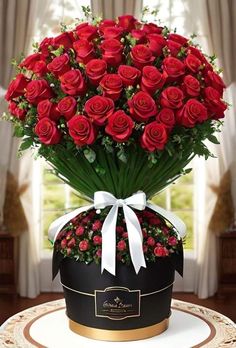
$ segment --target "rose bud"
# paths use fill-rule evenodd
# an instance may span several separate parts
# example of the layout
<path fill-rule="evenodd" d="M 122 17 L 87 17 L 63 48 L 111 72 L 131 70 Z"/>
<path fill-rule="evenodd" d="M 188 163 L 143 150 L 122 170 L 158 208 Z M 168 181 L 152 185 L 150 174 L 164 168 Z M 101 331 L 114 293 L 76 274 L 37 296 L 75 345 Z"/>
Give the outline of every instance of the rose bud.
<path fill-rule="evenodd" d="M 136 68 L 131 66 L 124 65 L 120 65 L 118 69 L 118 74 L 120 77 L 122 81 L 124 86 L 131 86 L 136 85 L 141 75 L 141 71 Z"/>
<path fill-rule="evenodd" d="M 100 258 L 102 255 L 102 250 L 100 247 L 96 252 L 96 256 Z"/>
<path fill-rule="evenodd" d="M 222 97 L 223 91 L 226 87 L 223 81 L 219 75 L 213 71 L 208 71 L 206 77 L 205 75 L 205 80 L 206 84 L 208 84 L 212 87 L 216 89 L 220 94 Z"/>
<path fill-rule="evenodd" d="M 70 70 L 70 64 L 69 57 L 67 53 L 66 53 L 62 55 L 54 58 L 47 66 L 48 70 L 52 72 L 56 77 L 60 76 L 64 74 L 68 71 Z"/>
<path fill-rule="evenodd" d="M 81 24 L 77 26 L 75 30 L 76 30 L 77 36 L 80 38 L 78 39 L 82 39 L 90 41 L 97 37 L 97 27 L 89 24 L 87 23 L 81 23 Z"/>
<path fill-rule="evenodd" d="M 141 70 L 144 66 L 148 65 L 152 65 L 153 62 L 155 58 L 152 54 L 152 52 L 148 47 L 144 45 L 138 44 L 131 49 L 130 55 L 134 66 Z"/>
<path fill-rule="evenodd" d="M 8 87 L 8 89 L 5 96 L 5 99 L 8 101 L 14 98 L 16 98 L 25 94 L 25 89 L 28 84 L 28 80 L 26 78 L 23 74 L 18 74 L 14 80 L 12 80 Z"/>
<path fill-rule="evenodd" d="M 98 86 L 102 78 L 106 73 L 107 68 L 107 64 L 105 60 L 101 59 L 91 59 L 87 64 L 85 69 L 86 71 L 87 77 L 88 75 L 89 80 L 93 85 Z"/>
<path fill-rule="evenodd" d="M 47 65 L 46 65 L 45 61 L 41 60 L 37 62 L 36 61 L 34 68 L 33 67 L 33 71 L 37 76 L 41 77 L 45 75 L 48 71 Z"/>
<path fill-rule="evenodd" d="M 96 138 L 96 134 L 95 129 L 91 121 L 86 117 L 82 115 L 75 115 L 69 120 L 67 124 L 69 129 L 69 133 L 70 135 L 73 139 L 76 145 L 81 146 L 87 145 L 91 145 L 95 140 Z M 83 222 L 85 219 L 84 217 Z"/>
<path fill-rule="evenodd" d="M 67 245 L 69 248 L 73 248 L 75 246 L 76 242 L 74 237 L 72 238 L 68 241 Z"/>
<path fill-rule="evenodd" d="M 35 105 L 36 103 L 36 105 L 41 101 L 45 99 L 48 99 L 52 97 L 52 91 L 49 86 L 46 80 L 42 79 L 40 80 L 33 80 L 27 84 L 26 91 L 26 99 L 31 103 Z"/>
<path fill-rule="evenodd" d="M 102 226 L 102 224 L 100 220 L 96 220 L 92 225 L 92 230 L 95 231 L 100 230 Z"/>
<path fill-rule="evenodd" d="M 145 149 L 146 149 L 150 152 L 152 152 L 156 150 L 156 149 L 161 150 L 162 150 L 167 142 L 168 138 L 167 132 L 165 126 L 154 121 L 145 126 L 144 131 L 141 137 L 141 146 Z"/>
<path fill-rule="evenodd" d="M 43 39 L 39 46 L 39 49 L 41 53 L 45 58 L 49 56 L 50 52 L 49 54 L 49 46 L 52 46 L 53 40 L 53 38 L 47 38 L 47 37 Z"/>
<path fill-rule="evenodd" d="M 167 76 L 166 72 L 162 73 L 155 67 L 153 66 L 145 66 L 143 69 L 142 73 L 141 86 L 141 90 L 146 92 L 152 95 L 159 89 L 162 88 L 166 80 Z"/>
<path fill-rule="evenodd" d="M 108 27 L 114 27 L 116 26 L 116 22 L 114 20 L 104 19 L 106 20 L 102 20 L 99 25 L 99 31 L 101 34 L 102 35 L 103 35 L 104 29 Z"/>
<path fill-rule="evenodd" d="M 182 91 L 177 87 L 169 86 L 171 87 L 168 87 L 162 91 L 160 99 L 160 104 L 164 107 L 175 109 L 180 108 L 183 104 L 184 95 Z"/>
<path fill-rule="evenodd" d="M 17 103 L 16 103 L 12 101 L 10 101 L 8 107 L 8 109 L 11 114 L 12 115 L 16 117 L 22 121 L 24 121 L 27 111 L 18 107 Z"/>
<path fill-rule="evenodd" d="M 167 40 L 166 44 L 169 51 L 172 56 L 176 57 L 181 50 L 182 46 L 180 43 L 170 40 Z"/>
<path fill-rule="evenodd" d="M 89 248 L 89 242 L 86 240 L 82 240 L 79 244 L 79 250 L 82 251 L 87 251 Z"/>
<path fill-rule="evenodd" d="M 178 241 L 176 237 L 172 236 L 168 238 L 168 244 L 172 246 L 174 246 L 178 244 Z"/>
<path fill-rule="evenodd" d="M 87 64 L 94 56 L 94 47 L 92 43 L 86 40 L 78 40 L 73 43 L 73 47 L 76 53 L 76 61 L 80 63 Z"/>
<path fill-rule="evenodd" d="M 123 87 L 122 80 L 118 74 L 106 74 L 102 79 L 100 82 L 100 86 L 101 86 L 103 92 L 103 96 L 108 97 L 115 101 L 119 99 Z"/>
<path fill-rule="evenodd" d="M 122 238 L 128 238 L 128 232 L 124 232 L 122 235 Z"/>
<path fill-rule="evenodd" d="M 196 73 L 198 72 L 202 64 L 200 59 L 198 59 L 195 55 L 191 54 L 188 54 L 185 60 L 185 64 L 186 66 L 191 72 Z"/>
<path fill-rule="evenodd" d="M 37 106 L 37 108 L 38 118 L 41 119 L 45 117 L 47 117 L 53 120 L 53 121 L 57 121 L 60 117 L 60 113 L 57 108 L 57 104 L 52 103 L 49 99 L 45 99 L 45 100 L 40 101 Z"/>
<path fill-rule="evenodd" d="M 133 96 L 132 99 L 128 100 L 129 110 L 130 113 L 132 117 L 133 118 L 138 121 L 143 122 L 144 122 L 148 121 L 150 117 L 156 116 L 157 112 L 157 107 L 154 100 L 151 97 L 148 93 L 140 91 Z"/>
<path fill-rule="evenodd" d="M 217 90 L 212 87 L 208 87 L 204 89 L 204 93 L 205 99 L 204 103 L 208 110 L 212 118 L 216 119 L 223 118 L 224 116 L 224 112 L 227 108 L 227 106 L 220 98 L 220 94 Z"/>
<path fill-rule="evenodd" d="M 102 237 L 100 236 L 95 236 L 94 235 L 93 240 L 94 245 L 101 245 L 102 243 Z"/>
<path fill-rule="evenodd" d="M 39 137 L 39 141 L 47 145 L 50 145 L 59 143 L 61 138 L 61 134 L 58 128 L 57 127 L 55 122 L 50 119 L 46 117 L 42 118 L 44 119 L 39 120 L 35 127 L 35 134 Z"/>
<path fill-rule="evenodd" d="M 127 141 L 132 133 L 132 131 L 134 127 L 134 123 L 132 119 L 122 110 L 118 110 L 112 115 L 108 118 L 108 123 L 105 129 L 106 133 L 112 136 L 113 140 L 117 141 L 118 142 L 123 142 Z"/>
<path fill-rule="evenodd" d="M 120 240 L 117 245 L 117 249 L 120 251 L 124 251 L 126 248 L 126 242 L 124 240 Z"/>
<path fill-rule="evenodd" d="M 97 95 L 87 100 L 84 107 L 85 111 L 89 117 L 93 120 L 94 123 L 100 126 L 104 125 L 105 124 L 107 119 L 113 114 L 114 110 L 114 103 L 112 99 Z"/>
<path fill-rule="evenodd" d="M 168 251 L 165 247 L 161 246 L 157 246 L 154 250 L 154 252 L 155 256 L 162 257 L 168 256 L 169 252 Z"/>
<path fill-rule="evenodd" d="M 72 43 L 71 35 L 67 32 L 65 32 L 57 36 L 52 39 L 52 46 L 55 48 L 60 48 L 58 47 L 62 46 L 66 49 L 72 48 Z"/>
<path fill-rule="evenodd" d="M 166 40 L 162 35 L 154 33 L 150 33 L 152 34 L 148 34 L 147 37 L 148 42 L 147 45 L 148 47 L 151 51 L 153 55 L 157 57 L 163 54 L 163 48 L 167 45 Z"/>
<path fill-rule="evenodd" d="M 189 128 L 193 128 L 196 124 L 204 122 L 208 117 L 207 110 L 207 109 L 202 103 L 195 99 L 189 99 L 186 103 L 181 109 L 177 111 L 176 116 L 177 123 L 185 127 Z"/>
<path fill-rule="evenodd" d="M 163 29 L 164 28 L 160 27 L 153 23 L 145 23 L 143 26 L 143 30 L 148 34 L 154 33 L 157 34 L 161 34 Z"/>
<path fill-rule="evenodd" d="M 187 45 L 188 41 L 188 39 L 178 34 L 174 33 L 171 33 L 168 35 L 168 39 L 176 42 L 182 45 L 183 46 Z"/>
<path fill-rule="evenodd" d="M 60 244 L 62 249 L 65 249 L 67 245 L 67 240 L 66 239 L 62 239 Z"/>
<path fill-rule="evenodd" d="M 84 227 L 83 226 L 79 226 L 79 228 L 78 226 L 75 232 L 76 235 L 79 236 L 83 235 L 84 231 Z"/>
<path fill-rule="evenodd" d="M 71 96 L 66 96 L 68 97 L 65 97 L 59 101 L 58 106 L 57 105 L 60 115 L 64 116 L 68 121 L 70 119 L 75 115 L 77 107 L 77 103 L 75 98 Z"/>
<path fill-rule="evenodd" d="M 38 53 L 34 53 L 32 54 L 27 57 L 21 62 L 19 66 L 22 67 L 24 67 L 29 70 L 33 71 L 36 63 L 41 60 L 42 60 L 43 57 L 42 54 Z"/>

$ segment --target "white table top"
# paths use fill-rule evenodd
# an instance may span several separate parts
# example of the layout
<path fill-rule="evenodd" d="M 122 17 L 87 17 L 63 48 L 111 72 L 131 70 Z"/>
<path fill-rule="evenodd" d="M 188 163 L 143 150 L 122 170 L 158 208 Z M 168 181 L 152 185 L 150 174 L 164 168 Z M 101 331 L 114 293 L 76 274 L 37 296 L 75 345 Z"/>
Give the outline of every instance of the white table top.
<path fill-rule="evenodd" d="M 68 319 L 65 313 L 65 305 L 64 300 L 58 300 L 32 307 L 9 318 L 2 326 L 0 332 L 0 348 L 27 348 L 32 347 L 45 348 L 90 348 L 96 346 L 96 348 L 132 348 L 130 347 L 140 348 L 145 346 L 149 348 L 189 348 L 206 347 L 210 348 L 236 347 L 236 326 L 230 319 L 210 309 L 185 302 L 174 300 L 172 302 L 172 312 L 169 329 L 160 335 L 145 340 L 125 342 L 113 342 L 95 341 L 78 335 L 71 331 L 68 326 Z"/>

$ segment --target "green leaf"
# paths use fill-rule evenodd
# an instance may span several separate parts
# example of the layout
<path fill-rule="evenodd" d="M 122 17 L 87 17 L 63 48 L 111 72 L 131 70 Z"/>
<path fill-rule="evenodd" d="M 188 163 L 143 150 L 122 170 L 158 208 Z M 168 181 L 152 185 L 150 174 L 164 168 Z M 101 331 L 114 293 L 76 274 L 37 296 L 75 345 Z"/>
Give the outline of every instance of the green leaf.
<path fill-rule="evenodd" d="M 217 136 L 212 135 L 208 135 L 208 137 L 207 137 L 209 141 L 210 141 L 215 144 L 220 144 L 220 143 L 216 137 Z"/>
<path fill-rule="evenodd" d="M 96 154 L 92 149 L 88 147 L 89 148 L 87 148 L 83 151 L 85 158 L 89 161 L 87 162 L 92 163 L 94 162 L 96 158 Z"/>
<path fill-rule="evenodd" d="M 14 126 L 14 131 L 13 135 L 16 137 L 20 138 L 24 136 L 24 128 L 22 124 L 18 123 L 17 122 Z"/>
<path fill-rule="evenodd" d="M 30 138 L 27 138 L 23 139 L 23 140 L 19 148 L 19 151 L 23 151 L 27 149 L 33 145 L 33 140 Z"/>

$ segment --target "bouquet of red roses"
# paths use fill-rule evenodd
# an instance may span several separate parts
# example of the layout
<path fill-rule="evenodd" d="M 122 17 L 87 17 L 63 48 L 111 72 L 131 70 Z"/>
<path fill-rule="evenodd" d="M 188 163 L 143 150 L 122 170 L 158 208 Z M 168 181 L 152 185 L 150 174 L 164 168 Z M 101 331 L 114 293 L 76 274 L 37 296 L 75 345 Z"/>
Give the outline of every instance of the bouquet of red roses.
<path fill-rule="evenodd" d="M 23 138 L 20 151 L 32 147 L 49 162 L 59 177 L 77 191 L 92 199 L 95 191 L 108 191 L 119 199 L 123 199 L 141 190 L 150 198 L 185 173 L 184 168 L 195 155 L 203 155 L 207 158 L 210 154 L 203 141 L 207 139 L 218 142 L 213 134 L 218 128 L 227 106 L 222 97 L 225 86 L 214 64 L 214 57 L 206 57 L 192 41 L 153 23 L 146 23 L 139 21 L 132 16 L 126 15 L 116 20 L 96 20 L 78 24 L 72 29 L 63 28 L 63 32 L 59 36 L 45 39 L 35 47 L 35 52 L 16 64 L 17 74 L 9 86 L 5 97 L 9 104 L 10 120 L 14 123 L 15 135 Z M 71 255 L 71 245 L 76 245 L 77 250 L 82 237 L 76 236 L 77 225 L 67 239 L 70 246 L 60 239 L 62 252 Z M 97 251 L 96 247 L 92 256 L 96 259 Z M 156 244 L 161 240 L 156 240 L 153 246 L 153 254 Z M 79 253 L 81 260 L 86 259 L 83 254 Z M 125 238 L 119 236 L 117 243 Z M 94 245 L 99 245 L 98 238 Z"/>

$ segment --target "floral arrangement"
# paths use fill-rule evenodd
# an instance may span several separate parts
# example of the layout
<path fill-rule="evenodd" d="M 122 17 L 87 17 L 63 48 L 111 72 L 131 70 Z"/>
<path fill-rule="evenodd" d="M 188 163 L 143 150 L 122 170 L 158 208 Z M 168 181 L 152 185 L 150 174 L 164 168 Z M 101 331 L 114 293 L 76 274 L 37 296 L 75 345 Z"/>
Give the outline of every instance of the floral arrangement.
<path fill-rule="evenodd" d="M 82 213 L 68 223 L 59 234 L 55 244 L 55 250 L 59 251 L 66 257 L 70 257 L 83 262 L 89 263 L 93 261 L 100 264 L 102 252 L 102 236 L 101 231 L 104 220 L 107 215 L 107 210 L 97 212 L 94 208 L 92 210 Z M 175 229 L 153 211 L 147 209 L 143 211 L 135 211 L 142 228 L 143 240 L 143 250 L 146 261 L 151 262 L 155 262 L 156 258 L 168 256 L 176 252 L 178 253 L 182 245 L 182 241 L 178 236 Z M 117 260 L 125 264 L 129 265 L 131 261 L 129 250 L 128 236 L 126 224 L 123 214 L 120 212 L 118 215 L 116 230 L 117 233 L 116 238 Z"/>
<path fill-rule="evenodd" d="M 217 144 L 217 139 L 213 134 L 218 131 L 227 105 L 222 99 L 225 86 L 214 63 L 215 57 L 207 57 L 194 42 L 193 36 L 189 39 L 156 24 L 139 21 L 131 15 L 120 16 L 117 20 L 90 18 L 87 10 L 88 22 L 77 23 L 73 28 L 62 27 L 62 33 L 55 37 L 46 38 L 38 44 L 34 44 L 34 53 L 16 63 L 17 74 L 8 87 L 6 99 L 9 103 L 9 119 L 14 123 L 14 135 L 22 138 L 21 151 L 31 147 L 51 165 L 56 175 L 78 192 L 91 200 L 95 191 L 101 190 L 109 192 L 118 198 L 125 198 L 140 190 L 144 192 L 149 199 L 188 171 L 183 168 L 197 155 L 207 157 L 211 155 L 203 141 L 207 139 Z M 99 259 L 101 250 L 101 226 L 104 214 L 99 215 L 93 210 L 78 217 L 64 227 L 55 246 L 65 255 L 75 257 L 86 262 Z M 143 233 L 143 248 L 146 260 L 154 260 L 160 256 L 166 256 L 176 251 L 180 243 L 173 228 L 167 226 L 165 221 L 152 214 L 147 209 L 138 215 Z M 117 257 L 125 263 L 129 262 L 128 246 L 124 220 L 121 215 L 118 219 L 117 236 Z M 82 224 L 86 219 L 87 227 Z"/>

